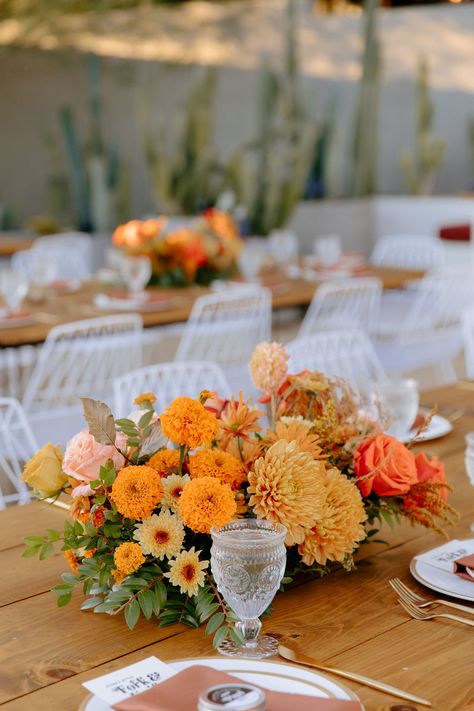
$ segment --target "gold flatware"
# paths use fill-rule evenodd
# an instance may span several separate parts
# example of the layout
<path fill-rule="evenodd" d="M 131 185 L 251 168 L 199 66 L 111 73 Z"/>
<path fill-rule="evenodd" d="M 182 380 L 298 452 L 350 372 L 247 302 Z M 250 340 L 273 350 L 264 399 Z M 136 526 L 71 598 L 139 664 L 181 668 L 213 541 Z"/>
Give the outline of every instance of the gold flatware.
<path fill-rule="evenodd" d="M 442 599 L 434 599 L 428 600 L 422 597 L 413 591 L 408 587 L 398 578 L 388 580 L 390 585 L 400 598 L 412 603 L 419 608 L 424 608 L 436 604 L 440 604 L 469 614 L 474 615 L 474 609 L 465 605 L 459 604 Z"/>
<path fill-rule="evenodd" d="M 447 613 L 433 613 L 422 610 L 412 603 L 399 598 L 398 601 L 401 606 L 405 609 L 412 618 L 419 620 L 429 620 L 437 618 L 446 618 L 455 621 L 474 627 L 474 621 L 468 620 L 468 619 Z"/>
<path fill-rule="evenodd" d="M 400 690 L 395 687 L 355 673 L 341 670 L 322 662 L 318 661 L 285 646 L 279 644 L 278 651 L 280 656 L 289 661 L 311 667 L 334 674 L 386 693 L 390 695 L 417 703 L 426 706 L 432 706 L 431 702 L 407 692 Z"/>

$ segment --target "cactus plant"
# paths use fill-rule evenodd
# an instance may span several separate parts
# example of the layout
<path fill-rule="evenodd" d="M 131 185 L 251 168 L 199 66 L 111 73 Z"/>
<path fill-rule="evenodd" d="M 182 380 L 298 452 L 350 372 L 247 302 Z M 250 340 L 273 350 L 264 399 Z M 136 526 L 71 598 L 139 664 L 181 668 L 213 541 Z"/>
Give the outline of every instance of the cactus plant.
<path fill-rule="evenodd" d="M 433 136 L 432 131 L 432 126 L 434 115 L 434 109 L 429 90 L 429 71 L 427 63 L 424 59 L 420 59 L 418 67 L 417 97 L 416 137 L 414 149 L 405 149 L 400 155 L 400 164 L 410 192 L 419 195 L 428 195 L 432 193 L 436 177 L 443 160 L 446 144 L 443 139 Z"/>
<path fill-rule="evenodd" d="M 353 138 L 353 160 L 352 183 L 349 193 L 354 197 L 360 197 L 372 194 L 375 190 L 376 174 L 378 106 L 380 64 L 380 48 L 377 33 L 377 16 L 378 0 L 365 0 L 364 5 L 363 25 L 364 51 L 362 65 L 362 72 L 359 88 Z"/>

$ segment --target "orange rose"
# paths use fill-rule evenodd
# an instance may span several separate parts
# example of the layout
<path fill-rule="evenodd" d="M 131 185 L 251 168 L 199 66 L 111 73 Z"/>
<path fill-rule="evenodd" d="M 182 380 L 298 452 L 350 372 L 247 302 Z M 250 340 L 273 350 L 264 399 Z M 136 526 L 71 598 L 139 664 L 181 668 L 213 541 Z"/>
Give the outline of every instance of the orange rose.
<path fill-rule="evenodd" d="M 437 457 L 432 457 L 431 462 L 423 451 L 415 457 L 415 462 L 417 474 L 417 479 L 418 483 L 428 482 L 433 483 L 447 484 L 445 473 L 445 467 L 444 462 L 439 462 Z M 448 495 L 448 490 L 445 486 L 439 489 L 439 495 L 442 500 L 446 502 Z"/>
<path fill-rule="evenodd" d="M 358 480 L 358 486 L 363 496 L 368 496 L 372 491 L 381 496 L 397 496 L 407 493 L 412 485 L 418 481 L 417 470 L 414 456 L 400 441 L 393 437 L 385 434 L 379 434 L 363 441 L 357 448 L 354 454 L 354 471 Z"/>

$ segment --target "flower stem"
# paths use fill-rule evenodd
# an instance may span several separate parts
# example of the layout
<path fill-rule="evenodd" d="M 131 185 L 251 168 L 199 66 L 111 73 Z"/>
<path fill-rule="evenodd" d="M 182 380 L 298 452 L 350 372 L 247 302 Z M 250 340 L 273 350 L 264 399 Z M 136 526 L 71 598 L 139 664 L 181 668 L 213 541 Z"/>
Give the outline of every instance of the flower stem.
<path fill-rule="evenodd" d="M 114 615 L 118 614 L 122 611 L 132 602 L 139 596 L 139 594 L 149 589 L 158 582 L 159 582 L 164 578 L 160 575 L 145 586 L 139 590 L 133 595 L 124 603 L 110 614 Z"/>

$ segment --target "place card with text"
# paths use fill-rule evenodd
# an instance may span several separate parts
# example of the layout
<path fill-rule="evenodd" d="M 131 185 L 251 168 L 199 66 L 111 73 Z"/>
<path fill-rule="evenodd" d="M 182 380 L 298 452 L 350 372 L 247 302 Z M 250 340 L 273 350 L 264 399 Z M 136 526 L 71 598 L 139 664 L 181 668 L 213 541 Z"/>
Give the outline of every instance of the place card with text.
<path fill-rule="evenodd" d="M 453 572 L 455 560 L 474 553 L 474 539 L 469 539 L 465 540 L 452 540 L 440 546 L 415 557 L 416 560 L 447 572 Z"/>
<path fill-rule="evenodd" d="M 85 688 L 103 701 L 111 705 L 143 692 L 176 674 L 175 670 L 169 665 L 154 657 L 148 657 L 147 659 L 83 683 Z"/>

